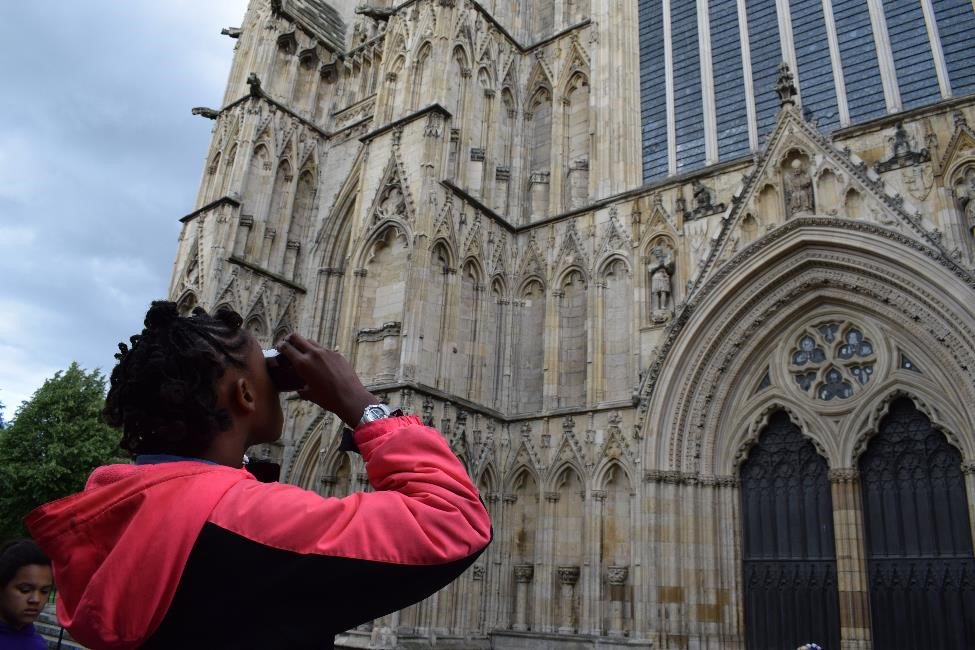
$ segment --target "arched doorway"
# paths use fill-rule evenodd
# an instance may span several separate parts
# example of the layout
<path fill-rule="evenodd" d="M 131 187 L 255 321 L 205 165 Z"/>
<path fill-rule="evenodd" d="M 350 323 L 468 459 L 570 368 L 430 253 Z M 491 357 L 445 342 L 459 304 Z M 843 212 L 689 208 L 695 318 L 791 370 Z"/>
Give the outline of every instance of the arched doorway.
<path fill-rule="evenodd" d="M 909 398 L 896 400 L 859 461 L 861 479 L 874 647 L 887 650 L 975 648 L 975 560 L 973 556 L 972 533 L 960 454 L 917 408 Z"/>
<path fill-rule="evenodd" d="M 774 413 L 740 469 L 742 506 L 745 633 L 747 650 L 780 650 L 814 642 L 826 648 L 840 648 L 839 618 L 832 502 L 826 461 L 784 411 Z"/>

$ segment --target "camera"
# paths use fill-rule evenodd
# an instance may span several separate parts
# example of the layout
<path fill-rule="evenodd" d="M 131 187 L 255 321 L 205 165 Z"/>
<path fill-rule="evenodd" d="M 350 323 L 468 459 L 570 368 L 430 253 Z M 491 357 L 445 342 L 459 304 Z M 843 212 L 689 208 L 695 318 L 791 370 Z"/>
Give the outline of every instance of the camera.
<path fill-rule="evenodd" d="M 286 356 L 282 355 L 277 349 L 273 349 L 263 350 L 263 354 L 272 383 L 279 392 L 289 392 L 296 391 L 305 386 L 305 382 L 298 374 L 294 367 Z"/>

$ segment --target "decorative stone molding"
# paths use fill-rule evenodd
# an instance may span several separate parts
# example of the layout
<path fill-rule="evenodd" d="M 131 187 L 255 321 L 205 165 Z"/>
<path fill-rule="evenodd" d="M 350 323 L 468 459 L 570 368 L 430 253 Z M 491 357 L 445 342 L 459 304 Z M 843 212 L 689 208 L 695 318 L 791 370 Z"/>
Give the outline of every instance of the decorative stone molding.
<path fill-rule="evenodd" d="M 438 138 L 442 136 L 444 119 L 442 114 L 435 111 L 430 111 L 427 116 L 427 121 L 424 130 L 424 137 L 433 137 Z"/>
<path fill-rule="evenodd" d="M 607 567 L 607 582 L 611 585 L 624 585 L 628 578 L 628 566 L 623 566 L 611 565 Z"/>
<path fill-rule="evenodd" d="M 513 567 L 515 582 L 525 584 L 532 581 L 534 573 L 534 566 L 531 564 L 516 564 Z"/>
<path fill-rule="evenodd" d="M 914 150 L 914 140 L 907 132 L 904 127 L 903 122 L 899 122 L 896 127 L 894 136 L 889 139 L 891 155 L 888 159 L 874 164 L 875 172 L 881 173 L 905 167 L 916 166 L 932 160 L 928 149 Z"/>
<path fill-rule="evenodd" d="M 474 565 L 472 571 L 472 579 L 475 581 L 482 581 L 485 576 L 485 567 L 482 565 Z"/>
<path fill-rule="evenodd" d="M 498 181 L 506 181 L 510 180 L 511 176 L 511 170 L 509 166 L 497 166 L 495 170 L 495 179 Z"/>
<path fill-rule="evenodd" d="M 357 334 L 356 340 L 359 342 L 374 342 L 381 341 L 387 338 L 400 336 L 402 323 L 398 322 L 388 322 L 379 327 L 360 330 Z"/>
<path fill-rule="evenodd" d="M 637 425 L 641 429 L 648 414 L 649 403 L 655 391 L 658 378 L 681 331 L 690 320 L 699 302 L 730 276 L 739 273 L 740 267 L 798 229 L 806 227 L 826 227 L 880 237 L 917 251 L 941 266 L 975 291 L 975 276 L 938 250 L 910 236 L 866 222 L 836 218 L 810 217 L 798 217 L 777 228 L 764 238 L 742 250 L 713 274 L 696 290 L 694 298 L 686 303 L 668 326 L 665 338 L 658 348 L 658 353 L 647 372 L 641 389 Z M 910 297 L 894 294 L 890 276 L 886 269 L 873 272 L 866 268 L 855 277 L 845 278 L 842 271 L 826 272 L 824 267 L 819 283 L 823 285 L 848 286 L 850 291 L 873 296 L 885 303 L 900 307 L 911 322 L 933 323 L 937 321 L 930 312 L 920 316 Z M 809 291 L 811 285 L 818 281 L 810 277 L 801 277 L 786 288 L 779 285 L 772 300 L 758 288 L 747 297 L 751 300 L 759 300 L 758 296 L 763 296 L 770 309 L 778 309 L 793 297 Z M 753 328 L 761 325 L 762 320 L 736 323 L 746 332 L 743 338 L 736 337 L 727 341 L 729 350 L 738 350 Z M 975 360 L 960 358 L 960 364 L 975 374 Z M 852 268 L 862 264 L 862 259 L 840 258 Z M 899 284 L 914 285 L 913 281 L 898 277 Z M 966 346 L 958 339 L 955 350 L 960 350 Z M 727 339 L 727 332 L 722 332 L 722 338 Z M 865 276 L 870 276 L 871 280 L 867 283 Z M 950 314 L 946 307 L 945 314 Z"/>
<path fill-rule="evenodd" d="M 698 178 L 692 181 L 692 193 L 694 206 L 692 210 L 687 209 L 685 199 L 681 195 L 677 201 L 677 211 L 686 220 L 691 220 L 700 219 L 714 214 L 723 213 L 727 208 L 726 203 L 714 203 L 713 198 L 712 191 L 703 185 Z"/>
<path fill-rule="evenodd" d="M 577 584 L 580 574 L 580 566 L 558 566 L 557 570 L 559 578 L 561 584 L 566 585 L 573 585 Z"/>
<path fill-rule="evenodd" d="M 859 479 L 859 471 L 854 468 L 835 468 L 829 470 L 828 475 L 829 481 L 832 483 L 844 484 L 845 483 L 856 483 Z"/>
<path fill-rule="evenodd" d="M 975 475 L 975 461 L 966 461 L 961 464 L 961 470 L 962 474 L 967 475 Z"/>
<path fill-rule="evenodd" d="M 481 147 L 474 147 L 470 149 L 470 160 L 473 162 L 483 162 L 485 159 L 485 149 Z"/>
<path fill-rule="evenodd" d="M 529 182 L 531 185 L 542 184 L 549 184 L 550 182 L 551 173 L 546 171 L 535 171 L 530 174 Z"/>

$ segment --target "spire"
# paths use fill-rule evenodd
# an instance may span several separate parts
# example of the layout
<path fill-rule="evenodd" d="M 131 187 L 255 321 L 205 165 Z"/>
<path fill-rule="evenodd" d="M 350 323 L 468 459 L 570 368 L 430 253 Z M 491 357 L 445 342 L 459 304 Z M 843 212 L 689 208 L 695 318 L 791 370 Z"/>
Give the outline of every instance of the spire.
<path fill-rule="evenodd" d="M 787 62 L 783 61 L 778 68 L 778 77 L 776 86 L 776 90 L 780 99 L 780 105 L 783 109 L 789 106 L 796 106 L 795 97 L 798 91 L 793 81 L 794 77 Z"/>

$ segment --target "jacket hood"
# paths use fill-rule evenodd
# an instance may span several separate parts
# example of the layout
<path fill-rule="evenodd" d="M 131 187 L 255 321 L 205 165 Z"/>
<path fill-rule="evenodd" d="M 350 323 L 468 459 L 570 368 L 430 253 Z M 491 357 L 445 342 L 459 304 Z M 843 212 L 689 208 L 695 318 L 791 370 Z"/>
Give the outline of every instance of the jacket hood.
<path fill-rule="evenodd" d="M 51 559 L 57 591 L 57 612 L 59 620 L 80 643 L 95 648 L 118 649 L 138 647 L 156 631 L 166 614 L 195 541 L 213 509 L 230 487 L 242 480 L 254 480 L 246 470 L 194 462 L 183 461 L 153 465 L 110 465 L 94 470 L 83 491 L 39 507 L 24 519 L 33 537 Z"/>

